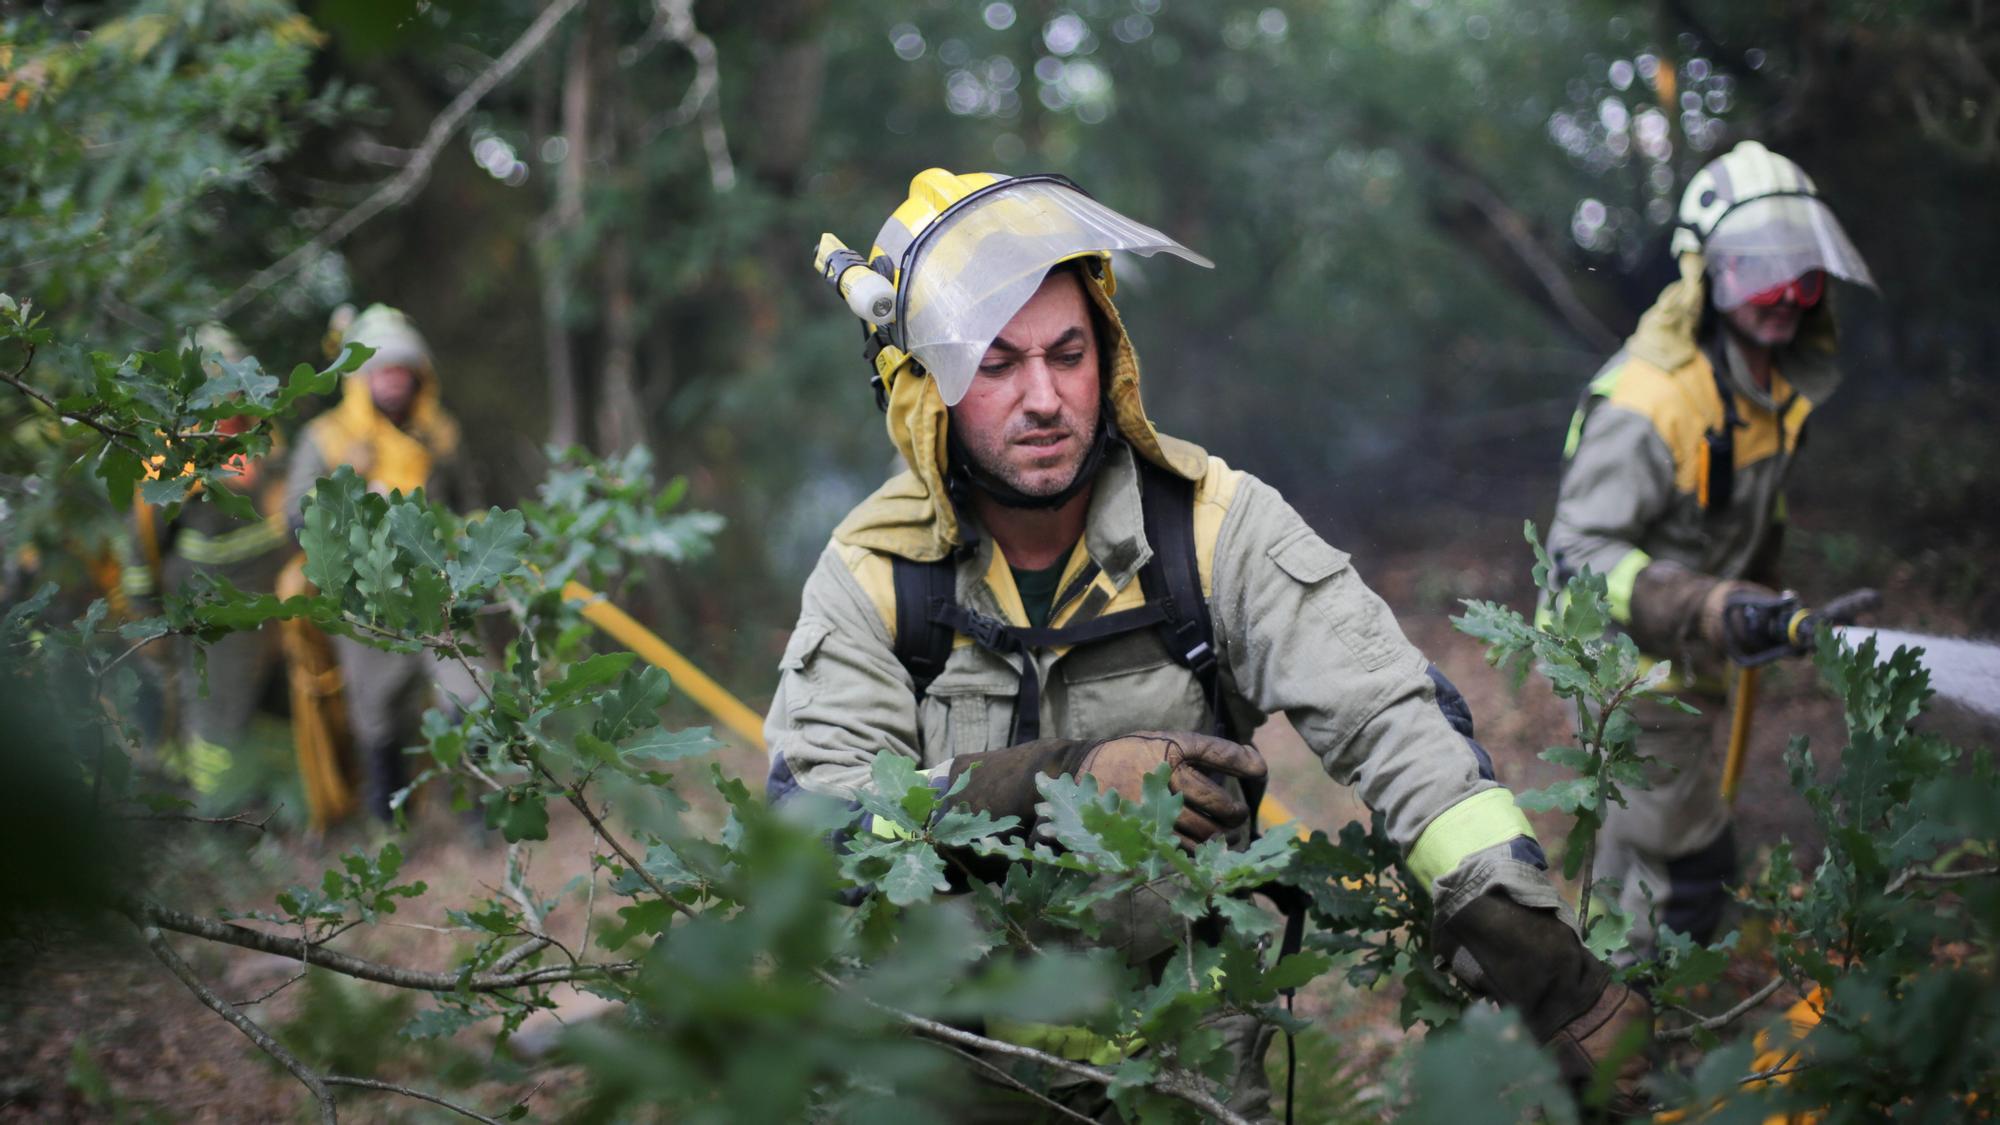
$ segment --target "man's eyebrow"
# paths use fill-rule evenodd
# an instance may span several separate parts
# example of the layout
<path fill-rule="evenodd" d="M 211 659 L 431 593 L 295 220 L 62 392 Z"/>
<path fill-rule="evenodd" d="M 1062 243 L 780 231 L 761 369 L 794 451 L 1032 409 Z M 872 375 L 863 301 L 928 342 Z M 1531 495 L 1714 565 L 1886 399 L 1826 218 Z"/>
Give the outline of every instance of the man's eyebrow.
<path fill-rule="evenodd" d="M 1054 351 L 1068 344 L 1077 342 L 1084 338 L 1085 332 L 1081 326 L 1073 326 L 1044 348 L 1045 351 Z M 1003 337 L 995 337 L 989 345 L 989 349 L 1019 354 L 1027 350 Z"/>

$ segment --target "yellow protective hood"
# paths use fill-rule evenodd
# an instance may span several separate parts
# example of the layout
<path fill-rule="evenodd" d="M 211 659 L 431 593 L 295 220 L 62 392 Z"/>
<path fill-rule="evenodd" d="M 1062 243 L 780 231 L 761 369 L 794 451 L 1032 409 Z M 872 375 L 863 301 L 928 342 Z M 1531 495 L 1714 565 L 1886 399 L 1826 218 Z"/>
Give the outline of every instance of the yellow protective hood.
<path fill-rule="evenodd" d="M 407 423 L 400 428 L 374 407 L 365 370 L 344 377 L 340 404 L 315 420 L 310 432 L 327 463 L 352 465 L 371 483 L 407 493 L 426 484 L 435 461 L 455 454 L 460 439 L 457 423 L 441 406 L 437 377 L 429 364 L 415 368 L 421 380 Z"/>
<path fill-rule="evenodd" d="M 888 382 L 886 420 L 890 437 L 908 467 L 855 508 L 834 531 L 836 541 L 923 562 L 944 558 L 966 540 L 947 490 L 949 413 L 935 382 L 918 371 L 914 360 L 905 358 Z M 1106 396 L 1120 434 L 1139 456 L 1184 478 L 1197 481 L 1206 473 L 1208 457 L 1202 448 L 1159 432 L 1146 415 L 1140 395 L 1140 371 L 1136 353 L 1111 298 L 1113 287 L 1090 270 L 1082 270 L 1087 294 L 1104 316 L 1111 339 L 1102 342 L 1111 353 Z"/>
<path fill-rule="evenodd" d="M 1705 260 L 1701 254 L 1689 252 L 1679 256 L 1681 278 L 1665 288 L 1626 342 L 1626 352 L 1669 373 L 1687 365 L 1699 355 L 1698 333 L 1706 301 Z M 1816 406 L 1823 405 L 1836 389 L 1842 377 L 1836 365 L 1837 327 L 1829 294 L 1801 320 L 1798 336 L 1776 356 L 1776 365 L 1788 383 Z"/>

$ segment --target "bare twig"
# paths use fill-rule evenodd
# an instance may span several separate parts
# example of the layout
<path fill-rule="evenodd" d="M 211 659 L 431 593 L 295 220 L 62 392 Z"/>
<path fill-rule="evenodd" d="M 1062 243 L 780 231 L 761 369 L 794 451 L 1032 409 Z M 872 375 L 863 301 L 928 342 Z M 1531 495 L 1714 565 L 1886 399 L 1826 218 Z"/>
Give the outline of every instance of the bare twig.
<path fill-rule="evenodd" d="M 711 184 L 718 193 L 733 188 L 736 177 L 720 112 L 718 56 L 713 41 L 697 27 L 693 19 L 692 0 L 654 0 L 654 23 L 646 39 L 666 38 L 678 43 L 688 52 L 696 67 L 696 74 L 677 108 L 648 125 L 648 137 L 670 128 L 678 127 L 698 118 L 701 123 L 702 138 L 711 173 Z"/>
<path fill-rule="evenodd" d="M 326 1084 L 390 1092 L 437 1105 L 451 1110 L 465 1117 L 490 1125 L 504 1125 L 500 1120 L 488 1116 L 438 1095 L 391 1083 L 373 1079 L 346 1076 L 330 1075 L 322 1079 Z"/>
<path fill-rule="evenodd" d="M 299 981 L 304 979 L 308 971 L 302 968 L 300 972 L 287 979 L 255 998 L 243 1001 L 231 1001 L 232 1006 L 240 1009 L 258 1005 L 270 999 Z"/>
<path fill-rule="evenodd" d="M 425 184 L 440 152 L 485 95 L 508 78 L 547 41 L 559 23 L 585 0 L 554 0 L 501 56 L 462 91 L 431 124 L 422 141 L 403 168 L 357 206 L 337 218 L 306 243 L 257 274 L 218 305 L 213 317 L 224 320 L 250 301 L 286 280 L 373 217 L 408 200 Z"/>
<path fill-rule="evenodd" d="M 251 828 L 261 832 L 266 830 L 268 823 L 282 806 L 281 802 L 260 819 L 250 820 L 247 813 L 240 813 L 225 817 L 205 817 L 188 814 L 168 813 L 147 814 L 129 818 L 142 821 L 172 821 L 226 826 L 233 825 Z"/>
<path fill-rule="evenodd" d="M 1955 871 L 1939 872 L 1916 868 L 1909 868 L 1897 875 L 1884 889 L 1885 895 L 1893 895 L 1913 881 L 1945 883 L 1958 881 L 1964 879 L 1990 877 L 2000 874 L 2000 865 Z"/>
<path fill-rule="evenodd" d="M 1036 1090 L 1010 1073 L 975 1053 L 957 1045 L 933 1040 L 934 1045 L 971 1063 L 1006 1085 L 1064 1117 L 1092 1125 L 1096 1120 L 1064 1106 Z"/>
<path fill-rule="evenodd" d="M 597 881 L 596 865 L 594 861 L 588 867 L 586 875 L 587 883 L 585 908 L 582 921 L 582 932 L 578 948 L 584 953 L 588 953 L 594 917 L 594 904 Z M 594 832 L 594 839 L 601 840 L 601 837 L 597 837 Z"/>
<path fill-rule="evenodd" d="M 532 767 L 549 783 L 559 786 L 565 798 L 583 816 L 595 832 L 655 894 L 665 904 L 678 913 L 691 917 L 696 913 L 672 895 L 626 848 L 612 833 L 576 787 L 564 785 L 537 759 L 531 759 Z"/>
<path fill-rule="evenodd" d="M 870 1007 L 891 1017 L 923 1036 L 947 1044 L 1017 1058 L 1106 1086 L 1113 1084 L 1113 1076 L 1104 1069 L 1024 1046 L 986 1037 L 898 1009 L 857 994 L 857 998 Z M 1227 1125 L 1250 1125 L 1247 1121 L 1204 1090 L 1171 1073 L 1163 1073 L 1147 1082 L 1148 1088 L 1185 1102 Z M 817 975 L 822 982 L 838 990 L 847 991 L 846 985 L 829 973 L 820 970 Z"/>
<path fill-rule="evenodd" d="M 157 925 L 142 925 L 141 930 L 145 941 L 158 960 L 203 1003 L 236 1028 L 307 1087 L 317 1102 L 322 1122 L 337 1123 L 338 1114 L 336 1103 L 324 1080 L 256 1023 L 230 1005 L 206 986 L 185 962 L 171 949 Z"/>
<path fill-rule="evenodd" d="M 620 976 L 638 971 L 637 961 L 551 966 L 515 972 L 488 972 L 465 976 L 460 973 L 413 970 L 356 957 L 301 940 L 192 915 L 155 904 L 144 904 L 138 908 L 147 920 L 162 928 L 234 946 L 280 955 L 361 979 L 417 991 L 452 992 L 462 988 L 475 993 L 492 993 L 523 987 Z"/>
<path fill-rule="evenodd" d="M 1727 1026 L 1751 1012 L 1775 994 L 1786 983 L 1783 977 L 1775 977 L 1735 1006 L 1716 1016 L 1700 1018 L 1693 1024 L 1660 1032 L 1655 1036 L 1659 1041 L 1668 1042 L 1691 1040 L 1700 1032 L 1716 1030 Z"/>
<path fill-rule="evenodd" d="M 1754 1072 L 1739 1080 L 1739 1085 L 1748 1085 L 1766 1081 L 1810 1068 L 1812 1064 L 1795 1062 L 1801 1049 L 1797 1046 L 1792 1046 L 1776 1064 L 1763 1070 Z"/>

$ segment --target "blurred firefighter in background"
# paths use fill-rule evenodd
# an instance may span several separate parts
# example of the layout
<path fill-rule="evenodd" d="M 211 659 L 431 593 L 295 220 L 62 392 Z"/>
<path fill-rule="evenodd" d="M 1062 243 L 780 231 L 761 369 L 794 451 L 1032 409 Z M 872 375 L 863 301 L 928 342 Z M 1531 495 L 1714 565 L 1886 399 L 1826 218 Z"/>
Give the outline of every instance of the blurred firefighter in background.
<path fill-rule="evenodd" d="M 285 631 L 300 768 L 314 825 L 320 829 L 352 811 L 358 799 L 374 817 L 388 819 L 395 794 L 409 782 L 404 749 L 420 741 L 421 714 L 435 701 L 450 707 L 477 690 L 463 667 L 425 653 L 394 653 L 345 637 L 328 637 L 304 621 L 287 621 Z M 358 369 L 344 378 L 340 402 L 305 426 L 292 455 L 283 508 L 294 533 L 303 526 L 303 501 L 319 480 L 345 465 L 380 493 L 424 491 L 430 501 L 461 512 L 472 504 L 472 488 L 459 453 L 459 427 L 442 405 L 433 353 L 408 316 L 378 303 L 357 314 L 347 305 L 335 312 L 325 341 L 330 356 L 352 342 L 374 350 Z M 278 592 L 286 596 L 307 590 L 302 557 L 287 567 Z"/>
<path fill-rule="evenodd" d="M 1787 518 L 1784 488 L 1811 414 L 1837 388 L 1836 327 L 1828 291 L 1833 277 L 1873 288 L 1871 273 L 1809 177 L 1792 161 L 1748 140 L 1704 167 L 1686 188 L 1672 245 L 1682 277 L 1664 290 L 1624 346 L 1590 382 L 1568 434 L 1560 493 L 1548 543 L 1558 583 L 1586 568 L 1606 577 L 1611 613 L 1649 659 L 1673 662 L 1665 688 L 1702 710 L 1698 716 L 1643 698 L 1634 707 L 1641 752 L 1655 758 L 1651 789 L 1626 788 L 1626 804 L 1611 803 L 1599 838 L 1600 874 L 1622 882 L 1618 907 L 1634 920 L 1625 958 L 1649 956 L 1657 922 L 1706 942 L 1720 927 L 1738 860 L 1716 744 L 1729 727 L 1725 670 L 1769 651 L 1772 639 L 1747 634 L 1744 624 L 1769 619 L 1796 628 L 1810 615 L 1730 612 L 1779 606 L 1779 557 Z"/>

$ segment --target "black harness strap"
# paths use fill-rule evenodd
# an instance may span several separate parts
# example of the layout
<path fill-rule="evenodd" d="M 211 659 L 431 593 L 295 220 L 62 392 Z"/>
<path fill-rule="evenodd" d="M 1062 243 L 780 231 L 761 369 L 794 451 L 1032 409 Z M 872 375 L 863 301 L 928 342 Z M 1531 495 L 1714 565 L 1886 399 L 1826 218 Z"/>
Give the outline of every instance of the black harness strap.
<path fill-rule="evenodd" d="M 1193 525 L 1194 483 L 1141 461 L 1143 527 L 1153 554 L 1139 575 L 1148 605 L 1158 603 L 1165 612 L 1160 634 L 1171 658 L 1195 674 L 1215 722 L 1215 733 L 1227 736 L 1229 724 L 1219 689 L 1219 667 L 1214 646 L 1213 628 L 1206 599 L 1202 594 Z"/>
<path fill-rule="evenodd" d="M 1711 371 L 1724 411 L 1724 420 L 1720 429 L 1709 429 L 1704 436 L 1708 454 L 1705 506 L 1709 512 L 1720 514 L 1730 507 L 1733 495 L 1735 431 L 1745 426 L 1738 413 L 1735 396 L 1725 381 L 1722 364 L 1727 360 L 1717 357 L 1711 359 Z"/>
<path fill-rule="evenodd" d="M 914 680 L 915 697 L 920 703 L 951 654 L 954 630 L 947 624 L 933 622 L 931 613 L 934 606 L 956 604 L 954 565 L 949 557 L 926 564 L 891 555 L 896 611 L 895 655 Z"/>
<path fill-rule="evenodd" d="M 1167 618 L 1161 606 L 1152 604 L 1100 617 L 1075 625 L 1058 628 L 1016 627 L 957 604 L 931 604 L 931 621 L 954 632 L 963 633 L 986 650 L 1002 655 L 1019 655 L 1022 661 L 1009 742 L 1012 746 L 1039 738 L 1039 679 L 1032 655 L 1034 649 L 1073 645 L 1103 640 L 1163 624 Z"/>
<path fill-rule="evenodd" d="M 910 674 L 920 701 L 949 658 L 955 634 L 962 634 L 989 651 L 1004 656 L 1020 656 L 1022 665 L 1009 744 L 1017 744 L 1039 738 L 1040 686 L 1031 651 L 1101 641 L 1149 627 L 1157 630 L 1171 658 L 1195 674 L 1220 734 L 1228 734 L 1228 722 L 1220 694 L 1212 624 L 1201 589 L 1193 530 L 1193 483 L 1142 460 L 1139 464 L 1144 532 L 1153 552 L 1138 574 L 1146 605 L 1059 628 L 1018 627 L 969 609 L 957 602 L 954 561 L 948 558 L 926 563 L 891 557 L 896 603 L 896 655 Z M 1059 598 L 1064 603 L 1080 593 L 1098 571 L 1093 561 Z"/>

